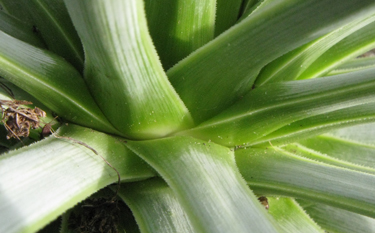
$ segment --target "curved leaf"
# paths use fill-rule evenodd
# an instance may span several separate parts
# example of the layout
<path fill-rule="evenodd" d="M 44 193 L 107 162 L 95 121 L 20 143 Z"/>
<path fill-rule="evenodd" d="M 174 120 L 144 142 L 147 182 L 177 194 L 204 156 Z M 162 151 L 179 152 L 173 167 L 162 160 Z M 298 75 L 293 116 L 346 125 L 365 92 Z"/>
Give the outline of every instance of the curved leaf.
<path fill-rule="evenodd" d="M 89 92 L 85 83 L 76 69 L 68 63 L 62 58 L 45 50 L 39 49 L 9 36 L 0 31 L 0 75 L 5 78 L 33 96 L 61 117 L 78 124 L 100 130 L 106 132 L 120 134 L 107 120 L 96 104 Z"/>
<path fill-rule="evenodd" d="M 338 110 L 315 116 L 306 118 L 302 120 L 296 121 L 281 128 L 253 142 L 254 145 L 267 144 L 271 141 L 275 145 L 281 145 L 322 134 L 337 129 L 353 125 L 361 124 L 375 121 L 375 103 L 369 103 Z"/>
<path fill-rule="evenodd" d="M 375 77 L 374 73 L 375 69 L 368 69 L 354 74 L 350 73 L 331 77 L 309 80 L 285 82 L 265 85 L 254 90 L 242 98 L 242 99 L 222 113 L 215 117 L 190 130 L 178 133 L 213 141 L 227 146 L 244 145 L 251 145 L 263 142 L 265 137 L 275 131 L 296 121 L 322 114 L 367 103 L 371 103 L 375 102 Z M 331 119 L 322 119 L 323 123 Z"/>
<path fill-rule="evenodd" d="M 323 76 L 330 71 L 335 68 L 339 66 L 350 59 L 354 58 L 374 48 L 375 48 L 375 22 L 374 22 L 357 31 L 351 35 L 345 38 L 331 48 L 321 56 L 302 73 L 297 79 L 307 79 L 319 77 Z"/>
<path fill-rule="evenodd" d="M 66 5 L 83 43 L 86 58 L 85 65 L 85 79 L 90 90 L 102 111 L 119 131 L 131 138 L 142 139 L 162 136 L 192 126 L 192 121 L 188 111 L 170 84 L 162 68 L 148 33 L 143 6 L 143 2 L 138 0 L 84 1 L 66 0 Z"/>
<path fill-rule="evenodd" d="M 304 44 L 325 34 L 375 10 L 375 2 L 371 0 L 330 0 L 326 1 L 306 0 L 272 0 L 265 8 L 252 14 L 230 29 L 180 62 L 166 73 L 172 84 L 190 111 L 196 123 L 200 123 L 214 116 L 230 106 L 252 88 L 253 83 L 261 68 L 278 57 Z"/>
<path fill-rule="evenodd" d="M 264 208 L 259 202 L 253 193 L 249 190 L 238 171 L 233 158 L 233 153 L 227 148 L 219 145 L 198 140 L 188 137 L 172 137 L 168 138 L 145 141 L 128 141 L 127 145 L 138 155 L 150 164 L 162 177 L 173 190 L 187 214 L 196 231 L 201 232 L 276 232 L 274 223 L 265 212 Z"/>
<path fill-rule="evenodd" d="M 51 136 L 46 139 L 27 147 L 9 153 L 0 157 L 0 232 L 34 232 L 47 224 L 68 209 L 98 190 L 112 183 L 116 182 L 118 178 L 116 172 L 105 163 L 101 158 L 88 148 L 69 140 Z M 96 150 L 98 154 L 108 160 L 119 172 L 122 180 L 130 181 L 139 180 L 154 176 L 153 170 L 126 147 L 122 141 L 90 129 L 70 125 L 62 127 L 57 133 L 58 135 L 71 137 L 84 143 Z"/>
<path fill-rule="evenodd" d="M 269 64 L 265 67 L 257 78 L 255 84 L 257 87 L 271 82 L 285 81 L 298 79 L 299 75 L 305 71 L 308 67 L 324 53 L 340 41 L 349 35 L 357 31 L 371 23 L 375 20 L 375 14 L 374 12 L 370 15 L 363 15 L 363 18 L 359 18 L 342 27 L 339 28 L 324 36 L 319 38 L 288 53 Z"/>

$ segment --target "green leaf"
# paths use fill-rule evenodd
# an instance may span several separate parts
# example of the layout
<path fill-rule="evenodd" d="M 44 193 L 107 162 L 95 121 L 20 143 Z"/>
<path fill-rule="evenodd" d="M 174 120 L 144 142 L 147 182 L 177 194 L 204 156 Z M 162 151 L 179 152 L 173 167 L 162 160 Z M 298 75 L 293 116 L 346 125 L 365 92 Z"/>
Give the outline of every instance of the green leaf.
<path fill-rule="evenodd" d="M 127 148 L 122 141 L 102 133 L 70 124 L 69 126 L 61 127 L 57 134 L 61 136 L 70 137 L 83 143 L 97 151 L 97 155 L 87 147 L 67 139 L 57 138 L 53 136 L 27 147 L 9 153 L 0 157 L 0 232 L 34 232 L 41 228 L 68 209 L 98 190 L 112 183 L 116 182 L 118 178 L 116 172 L 104 162 L 100 155 L 112 164 L 118 171 L 123 181 L 132 181 L 144 179 L 155 175 L 152 169 Z"/>
<path fill-rule="evenodd" d="M 161 60 L 162 63 L 165 70 L 168 69 L 184 58 L 192 52 L 213 39 L 214 35 L 215 23 L 216 0 L 208 0 L 204 1 L 194 0 L 165 0 L 161 1 L 147 0 L 145 2 L 145 7 L 149 31 Z"/>
<path fill-rule="evenodd" d="M 217 0 L 215 27 L 215 37 L 219 35 L 224 32 L 231 27 L 237 22 L 239 15 L 240 17 L 240 12 L 243 0 Z"/>
<path fill-rule="evenodd" d="M 261 68 L 278 57 L 302 45 L 350 22 L 369 12 L 374 12 L 375 2 L 371 0 L 330 0 L 326 1 L 304 0 L 272 0 L 265 8 L 252 14 L 214 40 L 192 54 L 172 68 L 167 73 L 172 84 L 190 111 L 196 123 L 200 123 L 214 116 L 230 106 L 253 87 L 253 83 Z"/>
<path fill-rule="evenodd" d="M 126 202 L 131 209 L 135 217 L 139 227 L 142 232 L 184 233 L 191 233 L 195 232 L 184 210 L 173 192 L 163 180 L 159 179 L 146 180 L 146 181 L 130 183 L 122 186 L 119 192 L 119 196 Z"/>
<path fill-rule="evenodd" d="M 318 161 L 335 166 L 349 169 L 361 172 L 365 172 L 370 174 L 375 175 L 375 169 L 358 165 L 354 163 L 338 158 L 333 157 L 329 154 L 327 154 L 321 153 L 321 151 L 319 147 L 318 150 L 314 150 L 308 147 L 306 147 L 298 143 L 292 143 L 294 144 L 289 144 L 281 148 L 280 147 L 280 151 L 284 151 L 292 153 L 296 155 L 317 161 Z M 354 157 L 355 155 L 351 154 L 350 153 L 351 157 Z M 355 154 L 356 154 L 360 151 L 355 151 Z M 351 152 L 354 153 L 353 149 Z"/>
<path fill-rule="evenodd" d="M 294 233 L 292 232 L 298 233 L 302 232 L 306 233 L 311 232 L 319 232 L 323 233 L 323 231 L 304 211 L 294 199 L 288 198 L 279 198 L 267 197 L 269 205 L 269 209 L 268 211 L 278 223 L 280 228 L 286 233 Z"/>
<path fill-rule="evenodd" d="M 228 148 L 222 146 L 188 137 L 173 137 L 161 139 L 145 141 L 128 141 L 127 145 L 138 155 L 151 165 L 162 177 L 173 190 L 187 214 L 196 231 L 205 232 L 276 232 L 273 221 L 265 212 L 264 208 L 248 188 L 238 171 L 234 161 L 233 154 Z"/>
<path fill-rule="evenodd" d="M 326 73 L 327 76 L 340 74 L 345 73 L 353 72 L 356 71 L 371 68 L 375 67 L 375 55 L 374 57 L 356 58 L 348 61 L 337 67 L 333 70 L 331 70 L 327 75 Z"/>
<path fill-rule="evenodd" d="M 281 145 L 322 134 L 330 131 L 348 126 L 375 121 L 375 103 L 369 103 L 330 112 L 306 118 L 302 120 L 296 121 L 281 128 L 252 143 L 255 144 L 268 144 L 270 140 L 275 145 Z"/>
<path fill-rule="evenodd" d="M 337 76 L 317 79 L 285 82 L 265 85 L 252 91 L 231 107 L 222 113 L 215 117 L 190 130 L 178 133 L 184 135 L 188 135 L 230 146 L 241 145 L 252 145 L 260 142 L 264 142 L 263 138 L 286 125 L 305 118 L 359 105 L 367 103 L 373 103 L 375 100 L 374 92 L 375 78 L 373 69 L 363 70 L 354 75 L 350 73 Z"/>
<path fill-rule="evenodd" d="M 33 96 L 61 117 L 78 124 L 100 130 L 106 132 L 120 134 L 107 120 L 96 104 L 89 92 L 84 81 L 81 77 L 77 70 L 62 58 L 48 51 L 37 48 L 11 37 L 0 31 L 0 75 L 4 78 L 10 81 Z"/>
<path fill-rule="evenodd" d="M 8 3 L 14 0 L 3 0 L 8 7 L 7 9 L 11 8 L 11 12 L 13 13 L 22 9 L 22 11 L 28 11 L 31 18 L 25 22 L 32 23 L 37 28 L 44 40 L 49 50 L 63 57 L 75 67 L 78 71 L 83 72 L 83 51 L 81 43 L 68 14 L 65 6 L 63 0 L 16 0 L 20 4 Z"/>
<path fill-rule="evenodd" d="M 374 232 L 375 226 L 375 219 L 371 218 L 351 212 L 326 205 L 322 204 L 315 203 L 304 200 L 299 199 L 298 202 L 309 215 L 321 226 L 328 232 L 347 233 L 359 232 L 366 233 L 370 233 Z"/>
<path fill-rule="evenodd" d="M 366 215 L 371 217 L 375 217 L 375 197 L 373 194 L 375 191 L 375 176 L 366 173 L 358 172 L 347 169 L 337 167 L 297 156 L 291 153 L 279 150 L 273 147 L 262 149 L 249 148 L 237 150 L 235 154 L 236 163 L 241 173 L 250 186 L 252 190 L 258 194 L 266 195 L 278 195 L 295 197 L 307 199 Z"/>
<path fill-rule="evenodd" d="M 28 43 L 34 46 L 42 48 L 45 48 L 45 46 L 39 37 L 31 30 L 32 26 L 9 15 L 3 11 L 0 11 L 0 30 L 10 35 L 11 36 Z"/>
<path fill-rule="evenodd" d="M 375 149 L 374 141 L 375 137 L 373 135 L 368 137 L 370 142 L 362 142 L 360 136 L 349 140 L 345 134 L 337 135 L 333 132 L 333 133 L 321 135 L 316 137 L 306 139 L 299 142 L 301 144 L 307 147 L 328 155 L 332 157 L 353 163 L 375 168 L 375 155 L 374 157 Z M 367 131 L 374 132 L 374 124 L 364 124 L 366 125 L 352 127 L 345 129 L 341 130 L 341 132 L 345 132 L 356 131 L 358 134 L 363 133 L 365 136 Z"/>
<path fill-rule="evenodd" d="M 375 46 L 375 21 L 349 36 L 344 39 L 331 48 L 321 56 L 302 73 L 297 79 L 307 79 L 319 77 L 323 76 L 330 71 L 335 68 L 339 66 L 345 62 L 362 54 L 374 48 Z"/>
<path fill-rule="evenodd" d="M 32 17 L 29 8 L 25 7 L 25 2 L 21 1 L 5 0 L 0 0 L 1 7 L 5 10 L 5 12 L 14 17 L 26 23 L 31 23 L 32 21 Z"/>
<path fill-rule="evenodd" d="M 277 59 L 265 67 L 257 79 L 255 85 L 260 86 L 266 83 L 293 80 L 298 79 L 299 75 L 305 71 L 308 67 L 324 53 L 344 38 L 371 23 L 375 20 L 374 13 L 369 11 L 369 14 L 365 15 L 361 18 L 354 20 L 348 24 L 335 30 L 330 33 L 315 40 L 292 51 Z"/>
<path fill-rule="evenodd" d="M 85 79 L 91 92 L 102 111 L 116 128 L 128 137 L 139 139 L 158 137 L 192 126 L 192 121 L 188 111 L 170 84 L 162 68 L 148 33 L 142 1 L 134 0 L 124 1 L 120 0 L 104 1 L 97 0 L 93 1 L 82 1 L 66 0 L 66 5 L 83 44 L 86 58 L 85 65 Z"/>
<path fill-rule="evenodd" d="M 249 15 L 260 5 L 265 2 L 269 2 L 273 0 L 243 0 L 242 7 L 243 5 L 243 8 L 241 18 L 247 17 Z"/>

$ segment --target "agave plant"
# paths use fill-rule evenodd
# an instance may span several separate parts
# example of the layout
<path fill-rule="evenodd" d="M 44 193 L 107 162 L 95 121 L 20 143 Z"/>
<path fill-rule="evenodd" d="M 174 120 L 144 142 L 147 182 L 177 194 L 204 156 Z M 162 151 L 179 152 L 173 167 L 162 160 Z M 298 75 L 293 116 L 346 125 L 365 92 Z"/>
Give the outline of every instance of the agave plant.
<path fill-rule="evenodd" d="M 0 168 L 0 232 L 148 232 L 372 232 L 375 228 L 375 125 L 371 123 L 375 120 L 375 58 L 355 58 L 375 47 L 375 2 L 371 0 L 162 0 L 0 0 L 0 61 L 2 122 Z M 44 119 L 41 112 L 30 126 L 28 115 L 38 112 L 35 107 L 48 113 Z M 57 131 L 42 140 L 40 134 L 44 124 L 43 133 L 53 127 Z"/>

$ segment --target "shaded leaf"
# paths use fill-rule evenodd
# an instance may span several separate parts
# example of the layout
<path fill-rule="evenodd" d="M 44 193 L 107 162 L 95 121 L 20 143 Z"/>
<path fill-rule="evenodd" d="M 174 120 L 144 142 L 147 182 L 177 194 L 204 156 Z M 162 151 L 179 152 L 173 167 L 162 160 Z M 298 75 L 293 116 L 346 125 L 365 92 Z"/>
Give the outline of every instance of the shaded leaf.
<path fill-rule="evenodd" d="M 162 179 L 151 179 L 146 181 L 130 183 L 123 185 L 119 193 L 119 195 L 129 206 L 134 214 L 138 224 L 142 232 L 146 232 L 181 233 L 185 232 L 187 233 L 191 233 L 195 232 L 183 208 L 177 199 L 174 193 Z"/>

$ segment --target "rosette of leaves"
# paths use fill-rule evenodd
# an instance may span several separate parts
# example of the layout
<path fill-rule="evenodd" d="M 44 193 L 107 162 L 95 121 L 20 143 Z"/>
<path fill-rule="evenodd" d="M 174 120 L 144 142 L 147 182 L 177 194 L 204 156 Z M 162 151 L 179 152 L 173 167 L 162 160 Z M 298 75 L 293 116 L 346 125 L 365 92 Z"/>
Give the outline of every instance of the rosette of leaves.
<path fill-rule="evenodd" d="M 5 127 L 1 132 L 1 145 L 4 152 L 0 157 L 0 232 L 146 232 L 372 232 L 375 227 L 375 125 L 375 58 L 355 58 L 375 47 L 375 2 L 371 0 L 217 0 L 200 1 L 196 0 L 80 0 L 0 0 L 0 74 L 3 87 L 1 99 L 11 101 L 15 99 L 30 102 L 47 113 L 47 118 L 39 120 L 42 126 L 58 115 L 62 122 L 54 125 L 57 133 L 41 140 L 35 130 L 22 142 L 7 140 Z M 117 194 L 117 204 L 101 199 Z M 262 196 L 268 199 L 268 211 L 257 198 Z M 115 184 L 119 175 L 121 182 L 120 191 Z"/>

